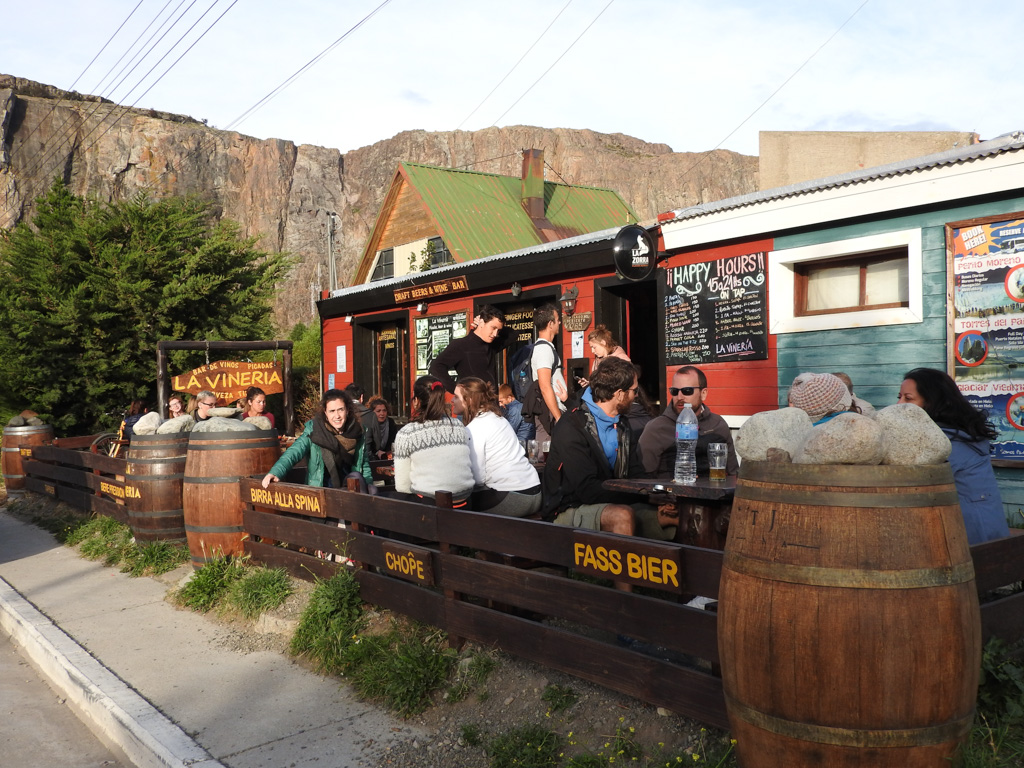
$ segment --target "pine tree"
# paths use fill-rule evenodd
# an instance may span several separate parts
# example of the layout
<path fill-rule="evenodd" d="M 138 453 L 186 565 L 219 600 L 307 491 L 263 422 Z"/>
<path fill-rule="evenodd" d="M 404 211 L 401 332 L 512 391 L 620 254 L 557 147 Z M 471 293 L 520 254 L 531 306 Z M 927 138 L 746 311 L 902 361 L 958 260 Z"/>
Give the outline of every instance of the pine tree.
<path fill-rule="evenodd" d="M 270 315 L 274 286 L 290 265 L 286 256 L 256 250 L 256 238 L 242 239 L 237 223 L 216 219 L 209 205 L 195 198 L 172 197 L 153 201 L 141 195 L 127 201 L 104 203 L 76 198 L 58 181 L 39 199 L 35 218 L 0 236 L 0 400 L 0 407 L 16 411 L 29 407 L 51 422 L 60 434 L 84 434 L 114 427 L 128 403 L 136 397 L 151 401 L 155 391 L 155 349 L 158 340 L 245 340 L 269 338 L 272 331 Z"/>

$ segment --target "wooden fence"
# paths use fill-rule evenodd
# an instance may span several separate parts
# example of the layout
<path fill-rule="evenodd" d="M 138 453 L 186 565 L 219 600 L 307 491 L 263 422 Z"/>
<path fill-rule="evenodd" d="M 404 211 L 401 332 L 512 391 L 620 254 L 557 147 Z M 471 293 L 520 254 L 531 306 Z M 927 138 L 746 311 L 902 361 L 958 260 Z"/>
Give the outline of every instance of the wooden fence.
<path fill-rule="evenodd" d="M 717 596 L 723 558 L 721 551 L 572 529 L 538 521 L 513 519 L 334 490 L 278 482 L 265 491 L 256 479 L 240 480 L 246 551 L 255 562 L 285 569 L 300 579 L 326 578 L 344 566 L 317 554 L 330 552 L 355 562 L 364 600 L 446 630 L 455 640 L 468 639 L 503 650 L 715 726 L 728 727 L 718 664 L 716 613 L 683 605 L 691 595 Z M 124 520 L 117 488 L 123 489 L 124 461 L 50 447 L 35 448 L 26 468 L 28 489 Z M 1012 641 L 1024 636 L 1024 592 L 998 597 L 992 590 L 1024 580 L 1024 535 L 972 547 L 984 634 Z M 609 579 L 637 586 L 633 594 L 608 587 Z"/>

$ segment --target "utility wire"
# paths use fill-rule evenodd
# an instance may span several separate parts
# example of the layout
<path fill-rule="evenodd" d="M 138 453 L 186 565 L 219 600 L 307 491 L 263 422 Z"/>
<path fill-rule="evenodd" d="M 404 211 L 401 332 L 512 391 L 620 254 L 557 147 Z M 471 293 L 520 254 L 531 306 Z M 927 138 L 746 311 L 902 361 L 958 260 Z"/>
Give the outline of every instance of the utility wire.
<path fill-rule="evenodd" d="M 49 163 L 55 160 L 62 150 L 72 138 L 75 134 L 76 128 L 75 124 L 76 120 L 74 115 L 70 115 L 64 124 L 64 126 L 70 126 L 67 131 L 62 134 L 59 129 L 57 134 L 51 145 L 50 150 L 40 157 L 38 160 L 28 172 L 32 176 L 36 175 L 39 172 Z M 101 97 L 101 100 L 97 101 L 91 110 L 86 113 L 85 116 L 80 118 L 80 124 L 84 126 L 96 113 L 100 108 L 104 106 L 103 98 L 109 98 L 113 96 L 113 90 L 120 86 L 121 84 L 127 76 L 126 74 L 116 85 L 112 86 L 106 95 Z M 159 39 L 151 45 L 148 51 L 144 54 L 143 59 L 148 56 L 154 51 L 156 47 L 170 32 L 181 20 L 184 16 L 195 4 L 198 0 L 192 0 L 192 2 L 186 10 L 179 15 L 170 28 L 163 32 Z M 122 98 L 127 98 L 135 89 L 139 87 L 148 75 L 152 72 L 152 67 L 149 72 L 134 85 Z M 164 55 L 160 61 L 162 61 L 181 41 L 188 32 L 188 30 Z M 97 130 L 95 126 L 82 140 L 82 142 L 86 141 L 91 134 Z M 186 0 L 180 0 L 178 7 L 179 9 L 186 1 Z M 160 12 L 154 21 L 164 12 L 162 8 Z M 139 65 L 136 64 L 131 71 L 133 71 Z M 214 5 L 220 1 L 218 0 L 214 0 Z M 148 44 L 153 36 L 151 36 L 147 43 Z M 198 21 L 191 25 L 194 27 Z M 130 46 L 134 48 L 134 43 Z M 159 60 L 155 66 L 159 65 Z M 103 120 L 107 119 L 105 116 Z M 208 13 L 209 9 L 205 12 Z M 162 29 L 163 23 L 160 28 Z M 191 26 L 189 30 L 191 32 Z"/>
<path fill-rule="evenodd" d="M 508 72 L 480 102 L 458 125 L 456 130 L 460 130 L 465 123 L 471 118 L 518 67 L 551 28 L 573 1 L 574 0 L 568 0 L 554 18 L 515 64 Z"/>
<path fill-rule="evenodd" d="M 381 4 L 322 51 L 255 104 L 226 126 L 226 130 L 230 130 L 236 127 L 261 108 L 308 69 L 312 67 L 355 31 L 391 2 L 391 0 L 385 0 Z"/>
<path fill-rule="evenodd" d="M 616 0 L 610 0 L 607 4 L 597 15 L 594 19 L 569 46 L 516 101 L 492 123 L 492 127 L 494 127 L 544 78 L 579 41 L 589 30 L 612 4 Z"/>
<path fill-rule="evenodd" d="M 702 153 L 696 162 L 682 174 L 684 178 L 693 171 L 707 159 L 711 153 L 717 150 L 737 132 L 771 101 L 798 73 L 802 71 L 819 52 L 834 39 L 861 10 L 867 5 L 870 0 L 864 0 L 837 29 L 814 51 L 808 56 L 806 60 L 755 109 L 712 149 Z"/>

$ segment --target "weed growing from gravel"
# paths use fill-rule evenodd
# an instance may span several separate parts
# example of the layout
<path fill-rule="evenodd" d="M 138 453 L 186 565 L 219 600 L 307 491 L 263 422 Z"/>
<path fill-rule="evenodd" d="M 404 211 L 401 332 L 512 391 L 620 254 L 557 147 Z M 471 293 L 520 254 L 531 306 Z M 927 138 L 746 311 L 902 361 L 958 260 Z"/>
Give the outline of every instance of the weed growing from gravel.
<path fill-rule="evenodd" d="M 402 626 L 397 625 L 383 635 L 360 635 L 346 648 L 345 657 L 351 670 L 349 674 L 355 688 L 364 698 L 381 701 L 393 711 L 406 718 L 423 711 L 430 703 L 432 693 L 445 683 L 455 663 L 456 653 L 446 647 L 446 634 L 433 628 L 414 624 Z"/>
<path fill-rule="evenodd" d="M 184 546 L 163 541 L 155 541 L 136 545 L 124 551 L 123 556 L 121 571 L 135 577 L 146 575 L 157 575 L 169 572 L 189 561 L 190 557 L 188 549 Z"/>
<path fill-rule="evenodd" d="M 255 618 L 266 611 L 280 607 L 294 590 L 290 578 L 284 569 L 268 569 L 260 567 L 247 569 L 243 577 L 232 584 L 227 596 L 227 602 L 248 618 Z"/>
<path fill-rule="evenodd" d="M 340 675 L 345 674 L 348 664 L 345 658 L 345 650 L 357 637 L 366 624 L 363 614 L 358 582 L 349 570 L 342 570 L 328 580 L 318 581 L 310 597 L 291 642 L 290 649 L 293 655 L 305 657 L 322 673 Z"/>
<path fill-rule="evenodd" d="M 578 694 L 572 689 L 566 686 L 555 684 L 546 686 L 540 698 L 548 704 L 550 714 L 557 713 L 570 708 L 578 700 Z"/>
<path fill-rule="evenodd" d="M 200 612 L 207 612 L 221 602 L 234 582 L 243 577 L 245 568 L 241 559 L 221 556 L 211 559 L 202 569 L 198 570 L 183 588 L 177 593 L 176 598 L 180 604 Z"/>
<path fill-rule="evenodd" d="M 562 736 L 539 725 L 526 725 L 509 731 L 494 738 L 488 746 L 487 750 L 491 760 L 491 768 L 554 768 L 561 763 Z"/>
<path fill-rule="evenodd" d="M 469 649 L 456 664 L 452 682 L 444 697 L 446 702 L 455 702 L 462 701 L 473 690 L 483 685 L 494 668 L 496 663 L 492 656 L 481 650 Z"/>

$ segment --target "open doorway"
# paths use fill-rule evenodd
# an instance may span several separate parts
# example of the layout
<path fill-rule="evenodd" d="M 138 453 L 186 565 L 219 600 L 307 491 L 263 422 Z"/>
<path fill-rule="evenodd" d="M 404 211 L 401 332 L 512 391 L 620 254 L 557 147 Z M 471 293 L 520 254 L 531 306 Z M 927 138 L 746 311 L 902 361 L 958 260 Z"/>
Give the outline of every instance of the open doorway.
<path fill-rule="evenodd" d="M 616 277 L 595 280 L 595 327 L 599 324 L 605 325 L 640 370 L 639 382 L 651 400 L 661 400 L 663 395 L 661 391 L 664 375 L 664 361 L 660 341 L 661 336 L 659 322 L 657 280 L 653 277 L 639 282 L 629 282 Z"/>

